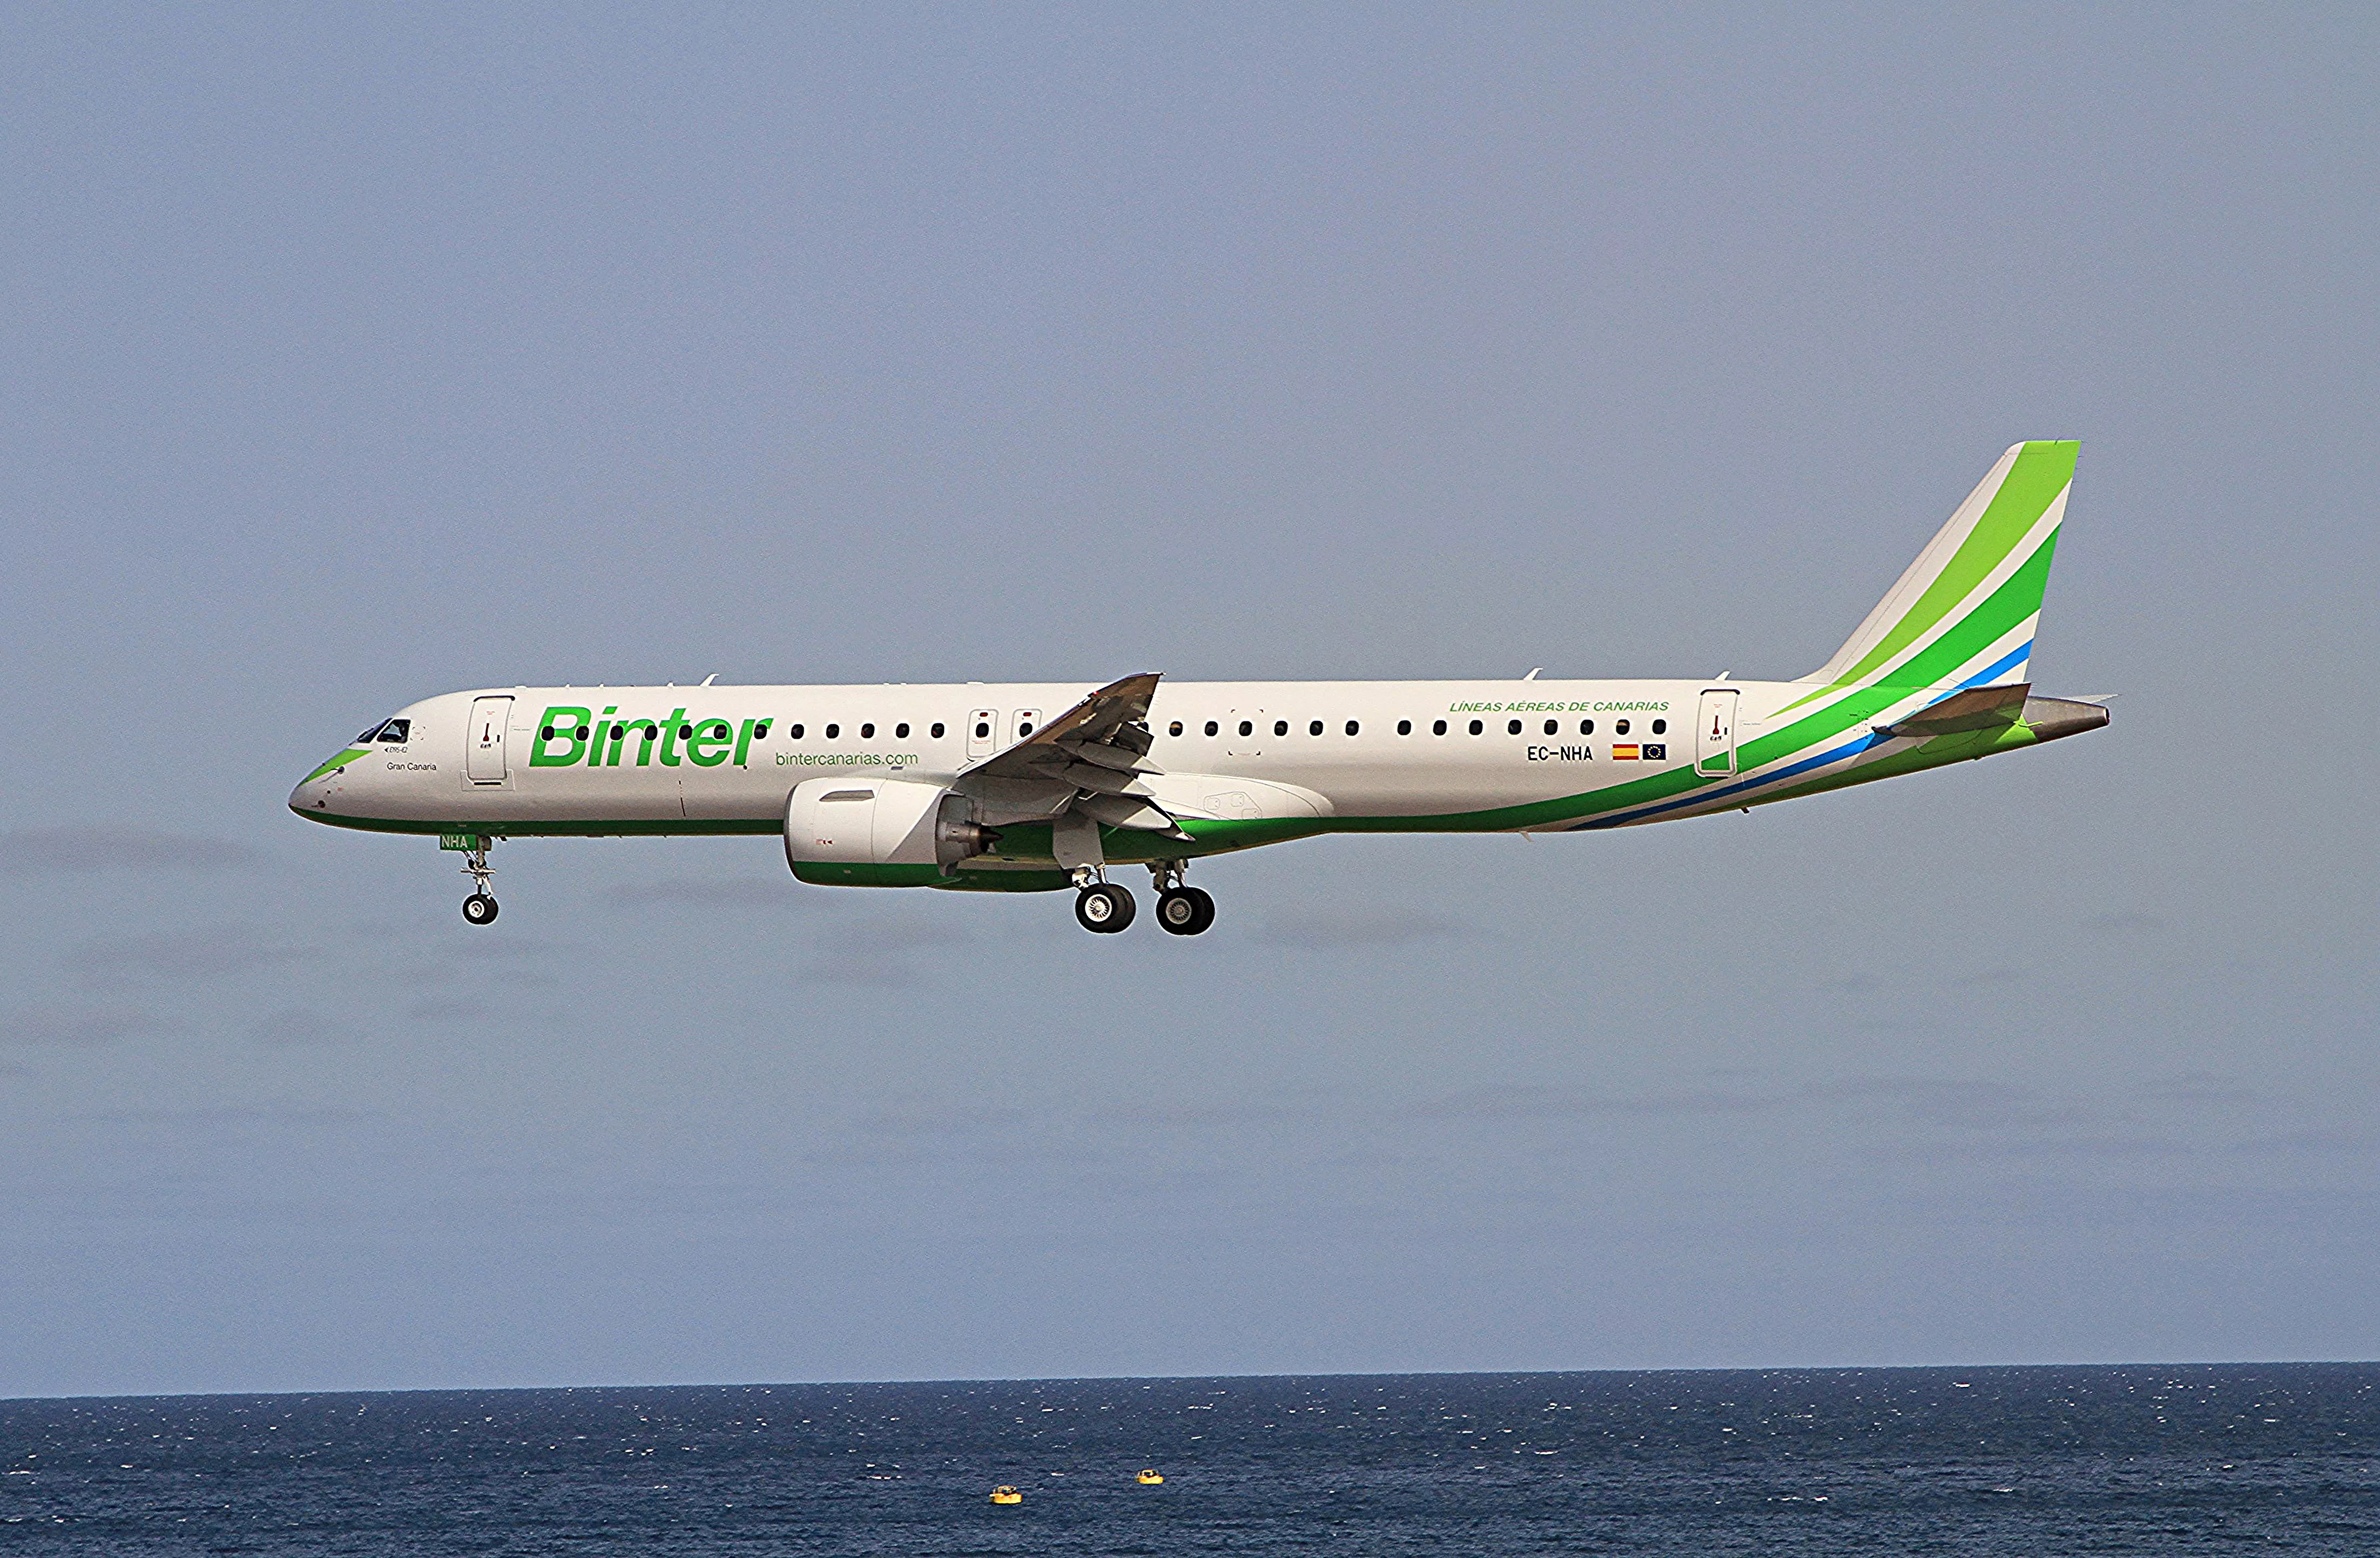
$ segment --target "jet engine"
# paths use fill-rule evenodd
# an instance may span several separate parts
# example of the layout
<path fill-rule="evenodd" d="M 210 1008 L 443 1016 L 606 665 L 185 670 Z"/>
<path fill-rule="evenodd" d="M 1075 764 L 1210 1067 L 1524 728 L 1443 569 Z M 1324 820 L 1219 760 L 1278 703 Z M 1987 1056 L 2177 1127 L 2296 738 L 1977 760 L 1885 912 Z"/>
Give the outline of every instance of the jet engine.
<path fill-rule="evenodd" d="M 988 851 L 999 834 L 974 822 L 970 800 L 946 787 L 913 780 L 851 774 L 808 780 L 795 787 L 788 799 L 784 836 L 789 865 L 796 869 L 806 863 L 882 864 L 931 864 L 951 874 L 962 860 Z"/>

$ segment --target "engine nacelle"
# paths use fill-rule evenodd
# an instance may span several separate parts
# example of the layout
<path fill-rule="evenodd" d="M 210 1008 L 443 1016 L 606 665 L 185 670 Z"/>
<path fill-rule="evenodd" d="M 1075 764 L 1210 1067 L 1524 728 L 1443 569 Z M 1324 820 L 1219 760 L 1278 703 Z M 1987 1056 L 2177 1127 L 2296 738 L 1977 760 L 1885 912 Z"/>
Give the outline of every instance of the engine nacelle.
<path fill-rule="evenodd" d="M 788 864 L 797 868 L 803 863 L 929 864 L 950 872 L 960 861 L 989 850 L 998 834 L 971 822 L 969 800 L 945 787 L 918 781 L 854 774 L 808 780 L 795 787 L 788 799 L 784 837 Z"/>

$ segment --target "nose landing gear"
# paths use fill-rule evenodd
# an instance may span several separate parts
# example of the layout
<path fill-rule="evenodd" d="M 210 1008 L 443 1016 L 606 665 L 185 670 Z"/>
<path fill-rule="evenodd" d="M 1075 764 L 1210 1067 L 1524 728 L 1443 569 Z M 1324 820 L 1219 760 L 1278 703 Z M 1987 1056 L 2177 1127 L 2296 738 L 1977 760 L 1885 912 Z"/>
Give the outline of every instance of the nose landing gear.
<path fill-rule="evenodd" d="M 466 851 L 466 862 L 460 872 L 472 880 L 476 890 L 463 902 L 462 914 L 467 922 L 477 927 L 492 923 L 498 916 L 499 907 L 492 892 L 492 869 L 488 865 L 486 842 L 479 841 L 476 846 Z"/>

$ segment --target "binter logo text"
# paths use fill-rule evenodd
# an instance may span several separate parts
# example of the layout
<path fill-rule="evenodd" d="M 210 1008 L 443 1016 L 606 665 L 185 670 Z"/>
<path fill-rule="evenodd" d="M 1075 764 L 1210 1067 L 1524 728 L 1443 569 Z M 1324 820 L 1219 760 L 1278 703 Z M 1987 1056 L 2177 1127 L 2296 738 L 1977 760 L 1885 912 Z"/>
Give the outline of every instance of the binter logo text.
<path fill-rule="evenodd" d="M 529 759 L 529 767 L 680 766 L 683 761 L 708 768 L 728 763 L 745 767 L 751 741 L 768 736 L 770 719 L 747 719 L 737 723 L 716 717 L 689 717 L 685 708 L 674 709 L 667 717 L 618 716 L 616 705 L 597 712 L 586 706 L 552 706 L 540 715 Z"/>

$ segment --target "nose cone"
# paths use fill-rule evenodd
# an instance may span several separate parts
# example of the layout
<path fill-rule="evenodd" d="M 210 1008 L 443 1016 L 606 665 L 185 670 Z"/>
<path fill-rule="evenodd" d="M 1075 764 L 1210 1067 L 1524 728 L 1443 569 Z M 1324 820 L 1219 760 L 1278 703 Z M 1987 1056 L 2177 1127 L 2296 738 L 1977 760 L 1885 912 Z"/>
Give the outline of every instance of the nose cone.
<path fill-rule="evenodd" d="M 318 767 L 293 788 L 288 798 L 288 807 L 299 815 L 320 820 L 332 809 L 331 803 L 340 787 L 346 766 L 365 754 L 361 749 L 349 748 Z"/>

